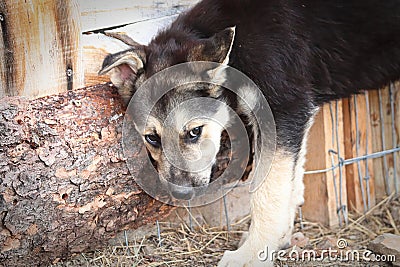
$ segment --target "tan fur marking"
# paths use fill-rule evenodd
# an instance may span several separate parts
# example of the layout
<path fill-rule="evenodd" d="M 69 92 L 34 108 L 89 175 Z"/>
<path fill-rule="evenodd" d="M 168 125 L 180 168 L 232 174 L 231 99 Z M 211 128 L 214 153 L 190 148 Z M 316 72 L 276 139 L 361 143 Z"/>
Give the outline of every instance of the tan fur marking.
<path fill-rule="evenodd" d="M 287 232 L 289 227 L 288 222 L 290 218 L 289 212 L 291 203 L 290 199 L 292 192 L 292 181 L 295 161 L 293 157 L 284 151 L 277 151 L 271 170 L 268 176 L 257 190 L 251 195 L 251 210 L 252 222 L 249 231 L 249 236 L 242 246 L 237 250 L 233 252 L 226 252 L 218 266 L 273 266 L 273 262 L 261 262 L 257 257 L 258 252 L 268 246 L 268 250 L 277 250 L 279 246 L 279 240 Z"/>
<path fill-rule="evenodd" d="M 152 134 L 156 133 L 160 136 L 162 136 L 163 132 L 163 128 L 161 123 L 159 120 L 152 116 L 149 116 L 147 122 L 143 135 Z"/>

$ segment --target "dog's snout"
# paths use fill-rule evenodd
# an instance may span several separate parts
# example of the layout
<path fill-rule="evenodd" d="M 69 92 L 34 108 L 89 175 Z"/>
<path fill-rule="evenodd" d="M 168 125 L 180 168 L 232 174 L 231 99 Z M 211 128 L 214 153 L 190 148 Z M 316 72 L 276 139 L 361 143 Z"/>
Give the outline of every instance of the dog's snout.
<path fill-rule="evenodd" d="M 194 195 L 194 191 L 193 188 L 187 187 L 184 187 L 180 188 L 175 188 L 171 190 L 171 193 L 174 198 L 182 200 L 188 200 L 192 199 Z"/>

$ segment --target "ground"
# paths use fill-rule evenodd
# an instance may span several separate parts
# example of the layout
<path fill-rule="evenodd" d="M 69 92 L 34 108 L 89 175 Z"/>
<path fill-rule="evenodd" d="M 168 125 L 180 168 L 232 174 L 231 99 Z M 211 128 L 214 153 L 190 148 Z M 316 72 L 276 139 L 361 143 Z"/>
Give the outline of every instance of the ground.
<path fill-rule="evenodd" d="M 215 266 L 225 250 L 232 250 L 236 249 L 240 241 L 242 233 L 247 230 L 251 218 L 247 217 L 231 226 L 229 232 L 225 229 L 196 225 L 192 231 L 187 224 L 183 223 L 174 226 L 164 223 L 159 226 L 159 234 L 155 231 L 142 238 L 136 238 L 132 240 L 126 240 L 120 245 L 109 246 L 103 249 L 78 255 L 66 261 L 57 263 L 52 267 L 77 266 L 153 266 L 191 266 Z M 293 241 L 297 246 L 287 249 L 288 254 L 295 249 L 300 253 L 305 250 L 316 251 L 317 261 L 291 261 L 287 257 L 276 261 L 276 266 L 391 266 L 391 264 L 383 262 L 375 263 L 359 260 L 345 260 L 341 261 L 330 259 L 326 256 L 321 258 L 321 252 L 330 247 L 345 255 L 346 251 L 356 251 L 361 254 L 367 250 L 368 243 L 379 235 L 385 233 L 399 234 L 400 224 L 400 197 L 396 198 L 392 196 L 385 199 L 380 202 L 368 212 L 364 214 L 360 214 L 353 212 L 349 214 L 349 220 L 347 225 L 340 228 L 329 229 L 318 224 L 306 221 L 302 221 L 302 228 L 299 222 L 296 223 L 296 235 Z M 346 247 L 340 251 L 337 246 L 340 241 L 345 242 Z M 330 254 L 334 257 L 340 254 Z"/>

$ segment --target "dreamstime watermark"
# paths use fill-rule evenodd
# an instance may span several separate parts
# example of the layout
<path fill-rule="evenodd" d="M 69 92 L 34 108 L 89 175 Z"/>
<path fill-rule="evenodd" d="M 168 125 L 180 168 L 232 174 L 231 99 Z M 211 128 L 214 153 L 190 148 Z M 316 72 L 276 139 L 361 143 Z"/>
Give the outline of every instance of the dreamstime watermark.
<path fill-rule="evenodd" d="M 136 91 L 127 108 L 123 128 L 123 150 L 131 173 L 141 173 L 134 176 L 136 182 L 148 194 L 158 200 L 171 205 L 192 207 L 210 203 L 224 196 L 239 182 L 246 169 L 249 157 L 253 157 L 253 169 L 249 191 L 255 191 L 268 174 L 275 153 L 276 129 L 273 114 L 263 94 L 252 80 L 237 69 L 213 62 L 187 62 L 170 67 L 157 73 L 144 82 Z M 214 126 L 207 136 L 219 134 L 218 129 L 222 127 L 229 137 L 231 158 L 219 177 L 200 186 L 186 187 L 175 180 L 184 179 L 203 180 L 210 178 L 210 174 L 217 163 L 216 153 L 220 150 L 219 138 L 203 138 L 198 144 L 190 146 L 184 144 L 182 129 L 189 129 L 194 122 L 200 122 L 207 125 L 207 121 Z M 244 109 L 255 129 L 249 137 L 248 126 L 242 119 Z M 151 142 L 156 144 L 157 149 L 150 149 L 144 145 L 148 132 L 153 134 Z M 236 102 L 231 106 L 227 98 L 232 101 L 234 95 Z M 223 90 L 229 97 L 220 95 Z M 184 194 L 185 198 L 180 200 L 179 196 Z M 240 109 L 231 107 L 240 105 Z"/>
<path fill-rule="evenodd" d="M 295 245 L 291 250 L 270 250 L 267 245 L 263 250 L 259 250 L 257 254 L 258 259 L 263 262 L 276 260 L 292 262 L 319 262 L 323 261 L 336 262 L 352 262 L 356 261 L 373 262 L 395 262 L 397 256 L 393 255 L 385 255 L 375 254 L 369 250 L 353 250 L 348 248 L 347 240 L 342 238 L 337 240 L 337 249 L 330 248 L 318 250 L 304 249 L 297 249 Z"/>

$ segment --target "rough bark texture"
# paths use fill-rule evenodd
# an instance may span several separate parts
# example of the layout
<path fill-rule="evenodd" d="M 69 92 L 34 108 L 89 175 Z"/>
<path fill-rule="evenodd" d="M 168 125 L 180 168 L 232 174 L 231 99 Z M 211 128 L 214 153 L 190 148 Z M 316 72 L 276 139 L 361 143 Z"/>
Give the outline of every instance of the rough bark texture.
<path fill-rule="evenodd" d="M 42 266 L 58 258 L 64 258 L 73 253 L 80 252 L 103 245 L 120 230 L 128 228 L 132 229 L 159 219 L 168 214 L 172 208 L 154 200 L 142 191 L 132 179 L 140 172 L 140 166 L 130 174 L 123 157 L 121 146 L 121 134 L 124 109 L 114 88 L 107 85 L 102 85 L 30 101 L 19 97 L 0 99 L 0 266 Z"/>

